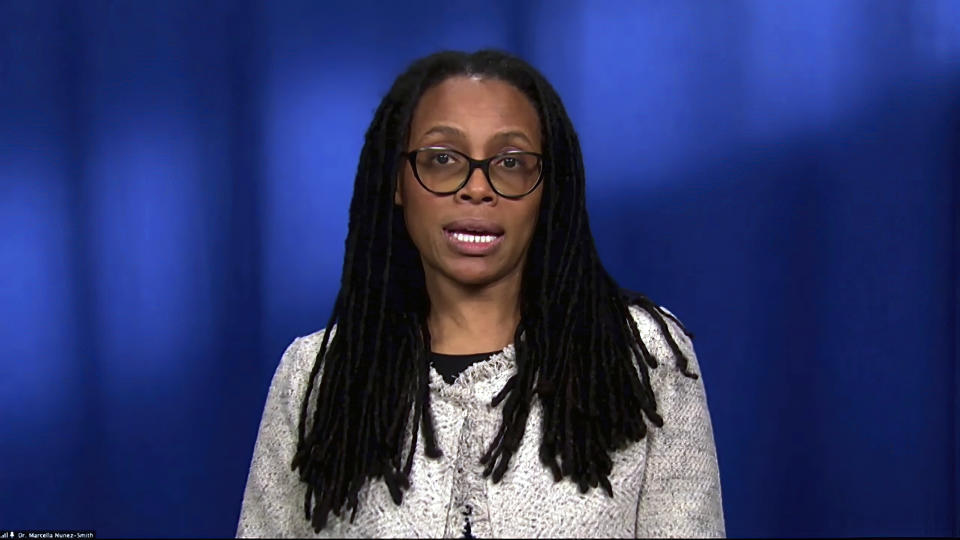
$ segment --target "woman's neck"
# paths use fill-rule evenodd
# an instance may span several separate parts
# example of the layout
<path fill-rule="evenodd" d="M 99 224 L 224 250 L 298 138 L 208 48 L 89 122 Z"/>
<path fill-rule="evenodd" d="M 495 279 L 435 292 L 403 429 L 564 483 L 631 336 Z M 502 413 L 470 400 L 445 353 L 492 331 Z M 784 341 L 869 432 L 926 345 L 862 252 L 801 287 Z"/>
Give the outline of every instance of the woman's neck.
<path fill-rule="evenodd" d="M 427 279 L 427 288 L 431 306 L 427 321 L 431 337 L 431 348 L 433 352 L 445 354 L 470 354 L 499 350 L 512 343 L 521 316 L 519 299 L 520 284 L 519 275 L 514 279 L 506 279 L 481 287 L 465 287 L 449 280 L 437 279 Z"/>

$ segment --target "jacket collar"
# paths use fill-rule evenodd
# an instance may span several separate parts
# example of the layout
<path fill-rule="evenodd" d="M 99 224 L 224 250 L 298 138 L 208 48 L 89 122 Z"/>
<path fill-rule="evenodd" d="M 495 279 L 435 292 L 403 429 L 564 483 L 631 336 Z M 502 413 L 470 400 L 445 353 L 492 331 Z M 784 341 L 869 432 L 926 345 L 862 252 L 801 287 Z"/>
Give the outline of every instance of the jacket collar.
<path fill-rule="evenodd" d="M 477 408 L 490 409 L 489 405 L 494 396 L 501 390 L 509 379 L 516 373 L 515 350 L 514 344 L 510 344 L 500 351 L 492 355 L 487 359 L 468 366 L 457 378 L 452 384 L 446 382 L 431 364 L 430 369 L 430 378 L 429 385 L 432 398 L 444 400 L 466 408 Z"/>

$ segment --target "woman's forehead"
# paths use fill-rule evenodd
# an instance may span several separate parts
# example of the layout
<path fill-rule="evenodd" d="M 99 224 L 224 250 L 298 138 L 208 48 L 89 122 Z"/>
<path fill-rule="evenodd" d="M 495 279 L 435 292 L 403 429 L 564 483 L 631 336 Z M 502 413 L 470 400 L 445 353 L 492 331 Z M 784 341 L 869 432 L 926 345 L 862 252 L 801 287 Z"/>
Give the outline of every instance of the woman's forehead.
<path fill-rule="evenodd" d="M 503 138 L 522 136 L 538 144 L 539 140 L 539 119 L 535 107 L 522 92 L 509 83 L 497 79 L 460 76 L 450 78 L 428 89 L 417 104 L 411 122 L 411 137 L 418 138 L 428 136 L 462 138 L 470 135 Z"/>

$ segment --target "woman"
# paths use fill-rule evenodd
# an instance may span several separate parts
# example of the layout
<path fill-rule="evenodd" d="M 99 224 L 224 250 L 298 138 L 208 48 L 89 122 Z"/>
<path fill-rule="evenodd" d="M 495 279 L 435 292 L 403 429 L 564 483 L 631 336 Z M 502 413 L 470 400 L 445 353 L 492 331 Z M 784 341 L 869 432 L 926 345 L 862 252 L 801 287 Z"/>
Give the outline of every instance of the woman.
<path fill-rule="evenodd" d="M 398 78 L 376 112 L 363 147 L 352 200 L 341 288 L 325 331 L 298 338 L 285 351 L 270 388 L 242 504 L 237 536 L 476 537 L 531 537 L 724 536 L 718 468 L 710 418 L 690 335 L 670 313 L 641 295 L 621 291 L 601 265 L 587 224 L 583 165 L 578 140 L 557 94 L 538 72 L 519 59 L 493 50 L 474 53 L 442 52 L 417 61 Z"/>

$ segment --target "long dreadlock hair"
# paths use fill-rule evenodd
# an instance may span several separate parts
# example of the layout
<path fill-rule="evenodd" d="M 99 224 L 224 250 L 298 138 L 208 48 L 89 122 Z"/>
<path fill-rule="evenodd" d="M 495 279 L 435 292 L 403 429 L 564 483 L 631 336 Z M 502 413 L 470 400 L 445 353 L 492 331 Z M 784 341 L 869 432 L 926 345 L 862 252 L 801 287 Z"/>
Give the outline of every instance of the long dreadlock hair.
<path fill-rule="evenodd" d="M 542 437 L 538 456 L 557 481 L 569 476 L 583 493 L 599 485 L 612 497 L 610 453 L 646 436 L 645 415 L 655 426 L 662 426 L 647 367 L 657 366 L 627 308 L 632 303 L 649 313 L 660 328 L 686 377 L 688 361 L 667 329 L 666 316 L 692 338 L 682 324 L 643 295 L 620 289 L 600 263 L 589 226 L 585 202 L 585 178 L 579 141 L 558 95 L 542 75 L 522 60 L 500 51 L 482 50 L 475 53 L 441 52 L 416 61 L 395 82 L 380 104 L 365 136 L 351 202 L 341 287 L 315 360 L 301 407 L 297 450 L 291 466 L 307 485 L 303 510 L 317 532 L 324 528 L 331 510 L 339 517 L 345 506 L 355 518 L 359 491 L 367 480 L 383 479 L 395 504 L 402 504 L 421 428 L 427 457 L 440 458 L 430 405 L 429 376 L 430 335 L 425 322 L 429 307 L 421 261 L 404 225 L 402 208 L 392 203 L 412 113 L 423 91 L 452 76 L 480 76 L 505 81 L 523 92 L 536 107 L 542 129 L 544 180 L 539 216 L 521 279 L 521 319 L 514 337 L 517 371 L 490 403 L 494 408 L 503 402 L 502 423 L 481 460 L 485 475 L 499 483 L 520 444 L 534 395 L 542 404 Z M 308 407 L 322 367 L 310 432 L 306 433 Z M 406 445 L 407 425 L 412 414 L 411 437 Z"/>

